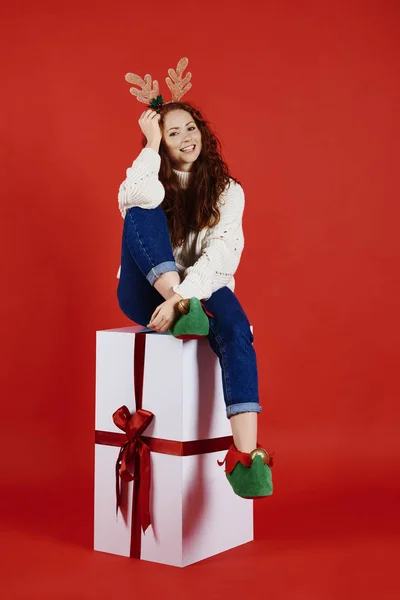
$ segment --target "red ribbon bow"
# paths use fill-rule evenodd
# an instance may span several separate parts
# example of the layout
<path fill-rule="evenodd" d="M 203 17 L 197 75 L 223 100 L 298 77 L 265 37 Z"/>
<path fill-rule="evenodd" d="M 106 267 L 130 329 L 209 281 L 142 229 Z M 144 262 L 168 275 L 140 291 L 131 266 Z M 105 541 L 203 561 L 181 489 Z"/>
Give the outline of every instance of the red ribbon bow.
<path fill-rule="evenodd" d="M 150 490 L 151 472 L 150 449 L 144 441 L 140 437 L 152 420 L 154 416 L 151 412 L 143 409 L 139 409 L 131 415 L 129 409 L 124 405 L 117 410 L 113 415 L 113 421 L 118 428 L 125 432 L 128 439 L 121 448 L 116 463 L 116 511 L 120 506 L 120 494 L 119 476 L 123 480 L 129 482 L 135 480 L 137 485 L 140 485 L 139 496 L 140 522 L 144 533 L 151 523 L 150 510 Z"/>

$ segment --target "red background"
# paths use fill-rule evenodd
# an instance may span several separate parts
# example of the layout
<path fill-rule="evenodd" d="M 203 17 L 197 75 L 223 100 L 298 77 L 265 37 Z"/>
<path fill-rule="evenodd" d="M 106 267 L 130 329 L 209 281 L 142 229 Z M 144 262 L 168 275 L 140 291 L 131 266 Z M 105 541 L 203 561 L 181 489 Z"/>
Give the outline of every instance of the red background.
<path fill-rule="evenodd" d="M 3 10 L 1 39 L 3 64 L 1 134 L 3 319 L 2 340 L 1 496 L 3 593 L 5 598 L 116 598 L 136 590 L 167 598 L 188 598 L 196 591 L 211 598 L 271 597 L 275 599 L 399 597 L 393 571 L 398 544 L 399 386 L 399 207 L 399 4 L 394 1 L 209 2 L 67 2 L 15 2 Z M 92 527 L 95 330 L 129 325 L 118 307 L 115 294 L 122 222 L 117 205 L 117 192 L 126 170 L 141 148 L 137 120 L 143 108 L 129 93 L 125 72 L 152 73 L 169 99 L 164 77 L 182 56 L 188 56 L 194 87 L 184 98 L 197 104 L 222 138 L 225 158 L 246 192 L 245 249 L 237 278 L 237 294 L 254 325 L 263 411 L 260 421 L 260 441 L 276 454 L 275 495 L 256 504 L 256 542 L 181 571 L 91 552 Z"/>

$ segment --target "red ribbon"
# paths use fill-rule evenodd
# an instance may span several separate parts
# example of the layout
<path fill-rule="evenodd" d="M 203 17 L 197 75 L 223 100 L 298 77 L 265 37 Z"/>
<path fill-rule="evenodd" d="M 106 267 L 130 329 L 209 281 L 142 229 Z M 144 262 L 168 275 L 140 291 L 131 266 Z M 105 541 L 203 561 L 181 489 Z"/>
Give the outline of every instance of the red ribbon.
<path fill-rule="evenodd" d="M 218 452 L 228 449 L 232 443 L 233 439 L 232 435 L 224 437 L 186 441 L 185 442 L 144 436 L 141 436 L 141 440 L 148 446 L 151 452 L 177 456 L 190 456 Z M 97 430 L 95 432 L 95 444 L 120 447 L 126 443 L 127 439 L 126 435 L 122 433 Z"/>
<path fill-rule="evenodd" d="M 154 415 L 149 411 L 142 409 L 138 409 L 132 416 L 126 406 L 121 406 L 113 415 L 113 421 L 118 428 L 125 432 L 128 439 L 121 447 L 116 463 L 116 511 L 118 512 L 121 497 L 119 477 L 124 481 L 140 481 L 139 504 L 139 516 L 142 529 L 144 533 L 151 523 L 150 510 L 150 490 L 151 472 L 150 449 L 146 443 L 141 439 L 141 435 L 153 419 Z"/>

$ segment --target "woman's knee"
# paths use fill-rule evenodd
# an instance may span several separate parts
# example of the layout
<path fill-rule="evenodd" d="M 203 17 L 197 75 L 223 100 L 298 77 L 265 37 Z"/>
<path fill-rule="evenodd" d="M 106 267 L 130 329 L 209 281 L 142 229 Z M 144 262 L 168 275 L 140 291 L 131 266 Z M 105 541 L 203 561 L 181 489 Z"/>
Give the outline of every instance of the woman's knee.
<path fill-rule="evenodd" d="M 160 205 L 154 208 L 144 208 L 137 206 L 132 207 L 127 211 L 126 216 L 128 216 L 128 222 L 132 220 L 136 222 L 147 224 L 148 220 L 158 219 L 156 220 L 166 221 L 166 217 L 163 209 L 162 209 Z"/>

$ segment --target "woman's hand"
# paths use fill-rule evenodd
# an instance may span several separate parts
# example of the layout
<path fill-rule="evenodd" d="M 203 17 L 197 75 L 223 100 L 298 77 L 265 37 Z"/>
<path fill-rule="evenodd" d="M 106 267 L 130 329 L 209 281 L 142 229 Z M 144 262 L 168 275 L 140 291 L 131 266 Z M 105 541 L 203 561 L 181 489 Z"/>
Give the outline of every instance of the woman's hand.
<path fill-rule="evenodd" d="M 142 132 L 145 136 L 147 140 L 148 144 L 159 144 L 162 138 L 162 134 L 159 122 L 161 115 L 152 109 L 147 109 L 149 110 L 143 112 L 138 122 Z"/>
<path fill-rule="evenodd" d="M 180 315 L 180 313 L 177 307 L 177 302 L 176 298 L 172 298 L 167 300 L 157 307 L 151 317 L 150 322 L 147 327 L 159 332 L 164 332 L 170 329 L 174 323 Z"/>

